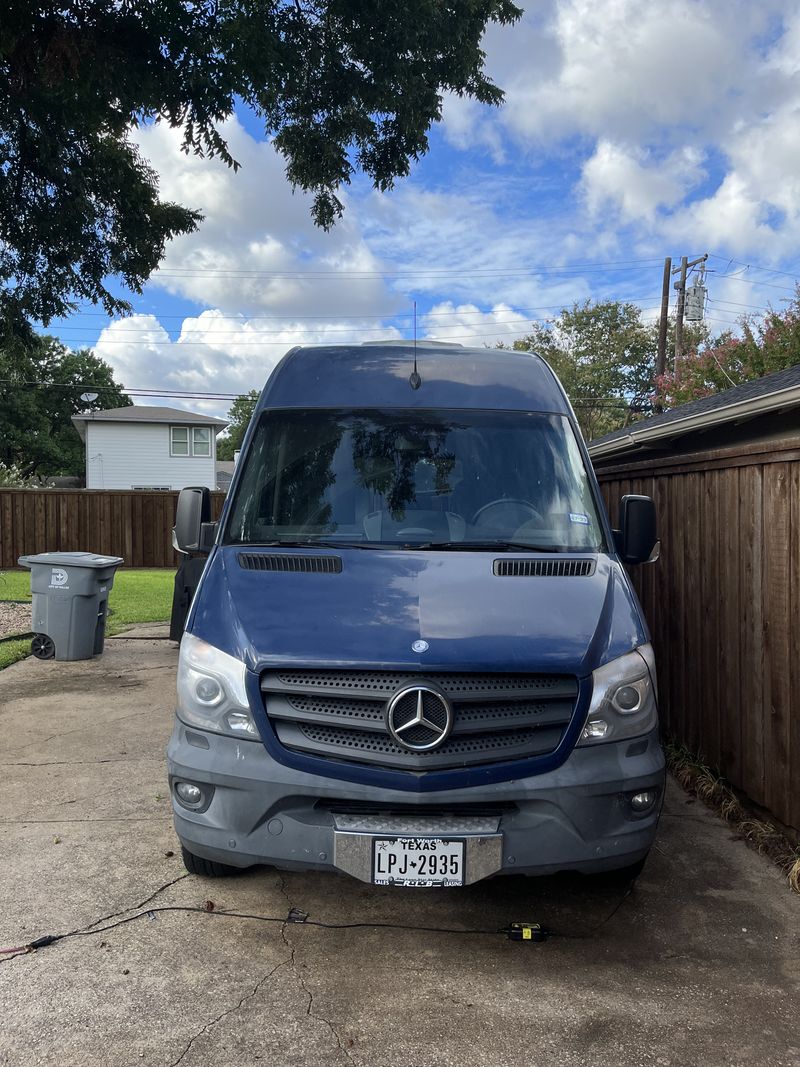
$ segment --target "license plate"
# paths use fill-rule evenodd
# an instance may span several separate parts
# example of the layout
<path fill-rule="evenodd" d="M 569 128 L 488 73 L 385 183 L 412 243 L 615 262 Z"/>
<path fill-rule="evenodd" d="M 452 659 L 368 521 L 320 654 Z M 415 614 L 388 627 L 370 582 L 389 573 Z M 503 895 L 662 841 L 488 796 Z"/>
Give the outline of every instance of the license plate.
<path fill-rule="evenodd" d="M 404 837 L 400 838 L 378 838 L 373 841 L 373 884 L 384 885 L 432 887 L 447 886 L 461 886 L 464 882 L 464 840 Z"/>

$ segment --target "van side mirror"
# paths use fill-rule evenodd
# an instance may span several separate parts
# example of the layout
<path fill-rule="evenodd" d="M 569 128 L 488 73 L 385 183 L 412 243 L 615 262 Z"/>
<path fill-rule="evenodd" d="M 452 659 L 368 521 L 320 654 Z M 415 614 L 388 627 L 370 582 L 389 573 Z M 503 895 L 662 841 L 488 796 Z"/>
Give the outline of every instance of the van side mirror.
<path fill-rule="evenodd" d="M 650 497 L 639 495 L 624 495 L 620 501 L 619 514 L 619 530 L 614 531 L 616 546 L 622 561 L 629 564 L 640 564 L 650 560 L 657 546 L 656 516 L 654 503 Z"/>
<path fill-rule="evenodd" d="M 186 554 L 208 553 L 212 544 L 215 525 L 210 522 L 211 514 L 210 490 L 206 487 L 187 487 L 180 491 L 177 504 L 175 524 L 173 531 L 173 544 L 177 551 Z"/>

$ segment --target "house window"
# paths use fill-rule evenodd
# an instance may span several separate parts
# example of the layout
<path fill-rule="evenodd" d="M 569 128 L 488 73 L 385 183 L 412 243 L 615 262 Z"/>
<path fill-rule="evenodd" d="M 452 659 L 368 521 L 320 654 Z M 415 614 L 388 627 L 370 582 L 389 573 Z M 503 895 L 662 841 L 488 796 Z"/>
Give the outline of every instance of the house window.
<path fill-rule="evenodd" d="M 187 456 L 190 454 L 189 445 L 189 427 L 183 426 L 172 426 L 170 429 L 170 454 L 176 456 Z"/>
<path fill-rule="evenodd" d="M 211 454 L 211 431 L 209 427 L 192 427 L 192 455 L 209 457 Z"/>
<path fill-rule="evenodd" d="M 175 456 L 186 457 L 190 456 L 203 457 L 212 457 L 212 432 L 210 427 L 170 426 L 170 455 Z"/>

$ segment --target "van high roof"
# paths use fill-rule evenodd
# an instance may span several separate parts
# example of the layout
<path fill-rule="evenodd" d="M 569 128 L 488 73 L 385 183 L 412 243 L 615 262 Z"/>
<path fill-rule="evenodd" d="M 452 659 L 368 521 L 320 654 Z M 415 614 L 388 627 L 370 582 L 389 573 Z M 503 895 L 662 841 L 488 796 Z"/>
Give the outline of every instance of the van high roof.
<path fill-rule="evenodd" d="M 567 414 L 570 408 L 562 390 L 546 362 L 537 355 L 506 349 L 475 348 L 432 342 L 418 342 L 416 348 L 417 368 L 422 384 L 416 391 L 408 382 L 414 367 L 414 342 L 392 342 L 295 348 L 289 351 L 271 375 L 257 410 L 268 408 L 448 408 L 521 410 Z"/>

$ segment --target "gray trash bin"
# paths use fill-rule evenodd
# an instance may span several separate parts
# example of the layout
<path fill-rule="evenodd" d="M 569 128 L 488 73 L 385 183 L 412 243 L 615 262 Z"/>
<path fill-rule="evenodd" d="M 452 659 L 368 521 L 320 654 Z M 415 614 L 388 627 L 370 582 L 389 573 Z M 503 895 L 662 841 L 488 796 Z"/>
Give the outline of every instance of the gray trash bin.
<path fill-rule="evenodd" d="M 48 552 L 18 558 L 19 564 L 31 570 L 33 654 L 39 658 L 68 661 L 89 659 L 103 651 L 109 596 L 116 570 L 124 559 L 87 552 Z"/>

